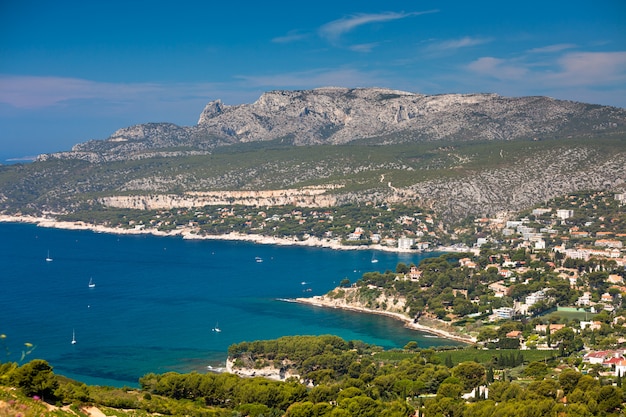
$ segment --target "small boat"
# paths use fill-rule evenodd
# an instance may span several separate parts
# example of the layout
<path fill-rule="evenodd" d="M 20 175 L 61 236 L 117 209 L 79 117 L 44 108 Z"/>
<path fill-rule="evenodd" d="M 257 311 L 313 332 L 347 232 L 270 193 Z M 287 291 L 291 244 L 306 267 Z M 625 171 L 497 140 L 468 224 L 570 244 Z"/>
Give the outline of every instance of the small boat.
<path fill-rule="evenodd" d="M 376 259 L 375 255 L 373 255 L 371 261 L 371 263 L 378 263 L 378 259 Z"/>
<path fill-rule="evenodd" d="M 94 283 L 92 278 L 91 277 L 88 285 L 89 288 L 93 288 L 95 287 L 95 283 Z"/>
<path fill-rule="evenodd" d="M 49 250 L 46 259 L 45 257 L 46 262 L 52 262 L 53 260 L 50 256 Z"/>
<path fill-rule="evenodd" d="M 219 326 L 219 323 L 216 323 L 215 327 L 211 330 L 214 332 L 218 332 L 217 333 L 221 332 L 221 330 Z"/>
<path fill-rule="evenodd" d="M 77 343 L 75 336 L 75 332 L 73 329 L 73 334 L 71 344 L 73 344 L 73 345 Z"/>
<path fill-rule="evenodd" d="M 262 258 L 257 256 L 256 258 L 255 256 L 255 260 L 258 264 L 259 263 L 263 262 L 263 259 Z"/>

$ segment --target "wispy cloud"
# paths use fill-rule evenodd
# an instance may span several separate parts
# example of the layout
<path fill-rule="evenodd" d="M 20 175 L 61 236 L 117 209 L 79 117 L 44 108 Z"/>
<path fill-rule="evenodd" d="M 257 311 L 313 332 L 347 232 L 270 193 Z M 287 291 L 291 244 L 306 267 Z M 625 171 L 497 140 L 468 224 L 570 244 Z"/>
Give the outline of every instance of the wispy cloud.
<path fill-rule="evenodd" d="M 178 83 L 169 85 L 152 83 L 109 83 L 68 77 L 6 75 L 0 74 L 0 103 L 5 103 L 15 108 L 28 109 L 62 106 L 78 100 L 89 100 L 114 103 L 126 103 L 134 101 L 155 100 L 167 100 L 186 99 L 200 97 L 215 89 L 216 85 L 207 83 L 193 84 Z"/>
<path fill-rule="evenodd" d="M 414 12 L 407 13 L 403 12 L 389 12 L 374 14 L 358 14 L 332 21 L 320 27 L 318 32 L 321 37 L 329 41 L 334 43 L 343 35 L 361 26 L 374 23 L 378 23 L 392 21 L 425 14 L 438 12 L 436 10 L 430 10 L 432 11 Z"/>
<path fill-rule="evenodd" d="M 561 43 L 563 44 L 558 44 L 550 45 L 542 47 L 530 49 L 528 52 L 533 54 L 554 53 L 559 52 L 570 49 L 576 48 L 576 44 L 565 43 Z"/>
<path fill-rule="evenodd" d="M 461 49 L 475 46 L 488 43 L 492 41 L 490 38 L 476 37 L 467 36 L 457 39 L 448 40 L 442 41 L 437 41 L 430 44 L 426 49 L 430 52 L 436 52 L 449 51 Z"/>
<path fill-rule="evenodd" d="M 356 52 L 360 52 L 367 53 L 371 52 L 374 48 L 380 44 L 380 43 L 376 42 L 374 43 L 358 44 L 349 46 L 349 49 Z"/>
<path fill-rule="evenodd" d="M 237 76 L 247 88 L 260 88 L 265 89 L 270 88 L 315 88 L 325 86 L 356 87 L 371 86 L 381 86 L 384 82 L 385 78 L 374 72 L 364 72 L 349 68 L 341 68 L 337 69 L 319 69 L 307 71 L 276 74 L 265 76 Z"/>
<path fill-rule="evenodd" d="M 277 43 L 287 43 L 296 42 L 304 39 L 308 37 L 309 35 L 295 30 L 293 31 L 288 31 L 287 35 L 276 37 L 272 39 L 272 42 Z"/>
<path fill-rule="evenodd" d="M 92 99 L 120 99 L 140 94 L 146 94 L 154 91 L 159 87 L 149 84 L 120 84 L 96 82 L 84 79 L 48 76 L 21 76 L 1 75 L 0 80 L 0 102 L 5 103 L 17 108 L 37 108 L 55 106 L 71 100 Z"/>

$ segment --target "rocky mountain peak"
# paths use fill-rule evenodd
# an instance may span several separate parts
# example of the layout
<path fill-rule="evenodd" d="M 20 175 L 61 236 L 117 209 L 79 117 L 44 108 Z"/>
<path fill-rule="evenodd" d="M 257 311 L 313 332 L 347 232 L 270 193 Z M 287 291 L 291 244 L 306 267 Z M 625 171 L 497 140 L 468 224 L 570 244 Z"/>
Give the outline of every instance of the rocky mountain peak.
<path fill-rule="evenodd" d="M 200 116 L 197 124 L 204 124 L 207 120 L 216 116 L 222 113 L 228 106 L 224 105 L 220 99 L 218 99 L 208 103 L 205 107 Z"/>

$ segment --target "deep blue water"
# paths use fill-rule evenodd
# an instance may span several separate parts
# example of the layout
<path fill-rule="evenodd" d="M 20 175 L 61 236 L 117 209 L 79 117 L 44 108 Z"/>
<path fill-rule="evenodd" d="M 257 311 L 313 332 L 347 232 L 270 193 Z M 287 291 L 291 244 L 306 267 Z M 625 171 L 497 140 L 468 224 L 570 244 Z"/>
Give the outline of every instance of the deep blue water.
<path fill-rule="evenodd" d="M 281 301 L 282 299 L 325 294 L 345 278 L 356 281 L 365 271 L 395 269 L 397 262 L 418 263 L 424 255 L 376 252 L 378 263 L 372 264 L 372 251 L 337 251 L 319 248 L 289 247 L 225 241 L 190 241 L 175 237 L 133 236 L 42 228 L 33 225 L 0 223 L 0 334 L 7 335 L 0 343 L 0 362 L 20 361 L 26 343 L 32 343 L 36 348 L 22 360 L 46 359 L 57 373 L 91 384 L 119 386 L 137 386 L 138 378 L 147 373 L 206 371 L 208 366 L 223 366 L 229 345 L 237 342 L 276 338 L 287 335 L 335 334 L 347 340 L 359 340 L 388 348 L 401 347 L 415 339 L 421 347 L 457 344 L 404 328 L 401 323 L 385 317 L 320 308 Z M 218 322 L 222 332 L 211 331 Z M 87 287 L 92 277 L 96 288 Z M 70 343 L 75 332 L 77 344 Z M 256 262 L 254 257 L 261 257 L 264 262 Z M 46 262 L 47 253 L 54 261 Z"/>

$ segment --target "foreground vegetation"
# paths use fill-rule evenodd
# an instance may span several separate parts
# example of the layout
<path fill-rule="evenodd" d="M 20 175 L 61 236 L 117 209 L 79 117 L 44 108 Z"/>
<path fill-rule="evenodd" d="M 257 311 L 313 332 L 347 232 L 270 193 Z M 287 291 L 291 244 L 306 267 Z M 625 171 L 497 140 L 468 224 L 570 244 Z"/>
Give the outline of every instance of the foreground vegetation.
<path fill-rule="evenodd" d="M 87 407 L 94 406 L 108 415 L 126 416 L 163 415 L 225 416 L 312 416 L 411 416 L 417 409 L 425 416 L 531 416 L 566 415 L 571 416 L 620 415 L 625 395 L 621 378 L 599 378 L 579 372 L 576 367 L 577 358 L 549 356 L 540 361 L 527 358 L 527 352 L 511 351 L 489 352 L 488 356 L 473 348 L 442 352 L 420 348 L 411 343 L 402 350 L 388 351 L 358 342 L 347 342 L 335 336 L 293 336 L 270 341 L 260 341 L 233 345 L 229 350 L 235 360 L 250 360 L 259 366 L 264 360 L 275 364 L 288 362 L 303 373 L 304 377 L 275 381 L 258 377 L 244 378 L 231 374 L 166 373 L 146 375 L 140 379 L 140 389 L 89 386 L 54 374 L 51 366 L 43 360 L 34 360 L 19 366 L 13 362 L 0 365 L 0 415 L 18 416 L 52 415 L 65 416 L 85 415 Z M 463 362 L 451 363 L 447 360 L 452 353 Z M 515 358 L 509 364 L 502 357 Z M 463 393 L 478 393 L 469 397 Z"/>

